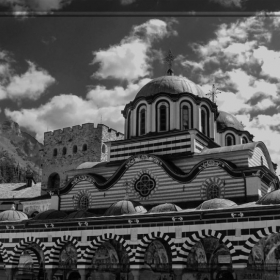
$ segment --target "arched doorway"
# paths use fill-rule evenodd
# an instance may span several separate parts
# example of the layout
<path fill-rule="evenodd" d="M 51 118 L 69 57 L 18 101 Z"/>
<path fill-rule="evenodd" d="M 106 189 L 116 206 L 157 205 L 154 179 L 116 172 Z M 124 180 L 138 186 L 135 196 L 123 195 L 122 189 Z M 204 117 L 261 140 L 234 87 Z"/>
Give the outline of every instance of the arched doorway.
<path fill-rule="evenodd" d="M 70 272 L 67 280 L 80 280 L 81 278 L 80 274 L 78 273 L 80 272 L 74 271 L 72 272 Z"/>
<path fill-rule="evenodd" d="M 203 239 L 199 241 L 194 245 L 189 253 L 187 260 L 185 274 L 199 274 L 201 279 L 225 280 L 224 279 L 232 280 L 235 278 L 233 274 L 232 265 L 232 261 L 230 253 L 228 248 L 216 238 L 212 237 L 208 237 Z"/>
<path fill-rule="evenodd" d="M 19 258 L 17 270 L 15 274 L 15 279 L 24 279 L 28 280 L 30 279 L 43 280 L 44 278 L 44 255 L 42 249 L 35 243 L 31 243 L 33 244 L 28 244 L 21 253 L 20 257 Z"/>
<path fill-rule="evenodd" d="M 58 173 L 53 173 L 49 176 L 48 181 L 48 189 L 59 189 L 60 185 L 60 177 Z"/>
<path fill-rule="evenodd" d="M 164 240 L 154 239 L 149 245 L 146 250 L 144 257 L 144 265 L 141 270 L 140 276 L 140 280 L 157 279 L 164 279 L 169 280 L 172 273 L 172 263 L 171 252 Z"/>
<path fill-rule="evenodd" d="M 57 268 L 54 272 L 54 275 L 56 279 L 63 280 L 67 280 L 69 279 L 74 280 L 79 279 L 81 278 L 76 278 L 78 274 L 77 269 L 77 251 L 73 244 L 71 243 L 66 243 L 62 248 L 59 257 L 59 262 Z"/>
<path fill-rule="evenodd" d="M 129 258 L 126 250 L 120 242 L 113 240 L 108 240 L 101 245 L 96 251 L 94 256 L 92 260 L 92 272 L 88 275 L 89 279 L 114 279 L 119 280 L 124 279 L 128 279 L 128 275 L 130 271 Z"/>

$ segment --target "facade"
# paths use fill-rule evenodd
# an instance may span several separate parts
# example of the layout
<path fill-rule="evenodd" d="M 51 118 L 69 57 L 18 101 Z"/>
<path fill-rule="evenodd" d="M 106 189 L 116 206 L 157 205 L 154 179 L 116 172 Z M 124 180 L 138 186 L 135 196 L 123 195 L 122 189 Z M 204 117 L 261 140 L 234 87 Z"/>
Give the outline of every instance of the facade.
<path fill-rule="evenodd" d="M 87 124 L 82 127 L 45 133 L 42 189 L 51 195 L 49 210 L 41 212 L 32 219 L 17 219 L 11 218 L 0 223 L 0 251 L 3 267 L 3 274 L 7 279 L 104 280 L 148 280 L 153 279 L 170 280 L 279 279 L 280 237 L 279 180 L 275 173 L 276 165 L 272 162 L 265 144 L 261 142 L 253 142 L 253 137 L 234 116 L 219 110 L 214 102 L 207 98 L 200 87 L 183 77 L 174 76 L 169 69 L 169 75 L 152 80 L 139 91 L 134 100 L 127 104 L 122 112 L 125 119 L 125 131 L 124 136 L 102 125 Z M 13 208 L 0 214 L 11 217 L 15 216 Z M 83 143 L 87 144 L 87 150 L 83 150 Z"/>

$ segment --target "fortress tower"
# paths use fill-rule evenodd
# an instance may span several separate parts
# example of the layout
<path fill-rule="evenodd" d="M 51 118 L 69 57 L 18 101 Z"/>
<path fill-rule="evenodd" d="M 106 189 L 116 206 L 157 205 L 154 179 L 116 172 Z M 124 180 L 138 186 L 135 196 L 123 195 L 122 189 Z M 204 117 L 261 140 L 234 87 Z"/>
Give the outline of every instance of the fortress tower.
<path fill-rule="evenodd" d="M 42 189 L 53 190 L 63 186 L 67 178 L 65 172 L 75 168 L 82 163 L 91 162 L 103 162 L 108 160 L 108 149 L 106 143 L 108 141 L 122 140 L 124 138 L 123 134 L 109 128 L 105 125 L 99 124 L 95 128 L 93 123 L 86 123 L 81 126 L 77 125 L 78 126 L 69 127 L 45 133 L 44 136 L 44 143 L 42 171 Z"/>

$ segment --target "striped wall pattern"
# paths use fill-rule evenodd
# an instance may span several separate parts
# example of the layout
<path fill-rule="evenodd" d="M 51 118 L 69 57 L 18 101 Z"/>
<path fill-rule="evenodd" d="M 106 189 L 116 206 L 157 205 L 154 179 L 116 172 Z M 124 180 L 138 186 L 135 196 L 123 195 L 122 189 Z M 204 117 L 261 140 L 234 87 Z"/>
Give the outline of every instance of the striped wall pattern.
<path fill-rule="evenodd" d="M 30 249 L 26 249 L 28 250 L 23 251 L 21 255 L 25 254 L 23 253 L 28 253 L 31 257 L 32 258 L 32 262 L 33 270 L 38 271 L 39 271 L 40 265 L 40 261 L 37 256 L 35 252 L 32 250 Z"/>
<path fill-rule="evenodd" d="M 47 258 L 47 250 L 44 244 L 36 238 L 32 236 L 33 237 L 28 237 L 24 239 L 21 240 L 14 248 L 11 256 L 9 262 L 12 265 L 16 265 L 19 263 L 20 255 L 33 244 L 37 244 L 41 249 L 43 253 L 45 261 Z"/>
<path fill-rule="evenodd" d="M 67 235 L 68 236 L 64 235 L 65 236 L 60 237 L 55 243 L 52 249 L 51 249 L 48 261 L 45 263 L 48 263 L 52 265 L 58 265 L 61 251 L 62 251 L 62 249 L 65 245 L 70 243 L 71 244 L 76 248 L 77 252 L 77 258 L 79 261 L 82 257 L 82 255 L 80 247 L 78 244 L 78 242 L 75 238 L 75 237 Z"/>
<path fill-rule="evenodd" d="M 199 140 L 197 139 L 195 139 L 194 142 L 194 152 L 196 153 L 200 153 L 206 145 Z"/>
<path fill-rule="evenodd" d="M 162 167 L 153 162 L 147 161 L 142 161 L 136 163 L 129 168 L 127 170 L 120 180 L 111 188 L 104 192 L 99 191 L 99 190 L 87 181 L 82 181 L 76 185 L 69 193 L 61 197 L 61 211 L 73 210 L 73 196 L 76 197 L 80 191 L 84 190 L 89 192 L 93 198 L 92 209 L 97 208 L 104 208 L 104 210 L 117 201 L 124 199 L 126 192 L 126 182 L 130 182 L 134 180 L 135 176 L 139 171 L 144 169 L 149 171 L 154 177 L 158 178 L 158 184 L 156 192 L 146 200 L 142 204 L 149 203 L 158 204 L 170 202 L 176 203 L 183 200 L 196 201 L 200 201 L 201 199 L 200 189 L 203 184 L 208 178 L 214 177 L 226 182 L 225 183 L 224 192 L 224 198 L 244 196 L 245 192 L 244 187 L 244 182 L 243 178 L 233 178 L 225 171 L 219 167 L 209 167 L 203 170 L 189 183 L 182 183 L 175 181 L 168 175 Z M 139 200 L 134 190 L 134 186 L 131 186 L 129 195 L 130 199 Z"/>
<path fill-rule="evenodd" d="M 110 151 L 110 157 L 109 161 L 113 161 L 126 159 L 132 156 L 137 154 L 148 153 L 159 155 L 179 153 L 187 152 L 191 151 L 191 142 L 190 135 L 186 133 L 185 135 L 169 137 L 162 139 L 158 139 L 147 141 L 138 141 L 135 143 L 131 143 L 119 145 L 115 145 L 111 146 Z"/>
<path fill-rule="evenodd" d="M 181 257 L 181 264 L 183 264 L 187 262 L 187 260 L 189 253 L 194 245 L 198 242 L 204 238 L 211 237 L 217 238 L 220 242 L 226 245 L 229 250 L 230 254 L 232 258 L 232 262 L 238 260 L 238 255 L 237 257 L 236 252 L 232 244 L 227 238 L 227 237 L 220 233 L 216 231 L 210 229 L 206 229 L 195 233 L 185 241 L 178 255 Z"/>
<path fill-rule="evenodd" d="M 173 263 L 174 263 L 177 257 L 177 252 L 176 247 L 172 240 L 168 235 L 168 234 L 160 232 L 153 232 L 149 234 L 144 236 L 137 247 L 135 255 L 135 263 L 136 263 L 143 266 L 144 262 L 145 253 L 148 247 L 153 240 L 157 239 L 162 240 L 169 245 L 169 248 L 171 252 L 172 262 Z"/>
<path fill-rule="evenodd" d="M 103 243 L 110 240 L 114 240 L 118 242 L 123 246 L 127 253 L 129 258 L 129 262 L 132 263 L 134 262 L 134 258 L 133 253 L 130 247 L 124 239 L 120 236 L 110 233 L 106 233 L 101 236 L 97 236 L 90 244 L 86 249 L 84 253 L 83 258 L 79 263 L 82 264 L 84 264 L 83 263 L 88 265 L 92 263 L 92 260 L 94 256 L 96 251 L 102 244 Z"/>
<path fill-rule="evenodd" d="M 249 163 L 249 167 L 257 166 L 261 166 L 261 157 L 263 160 L 263 165 L 266 166 L 269 170 L 269 166 L 266 158 L 261 148 L 260 147 L 256 147 L 254 150 L 253 154 L 251 158 L 249 158 L 248 163 Z"/>
<path fill-rule="evenodd" d="M 255 245 L 255 244 L 259 242 L 259 240 L 274 233 L 276 233 L 280 232 L 276 230 L 276 226 L 269 226 L 271 227 L 264 228 L 259 230 L 246 241 L 245 244 L 242 249 L 242 253 L 239 258 L 247 262 L 252 249 Z"/>

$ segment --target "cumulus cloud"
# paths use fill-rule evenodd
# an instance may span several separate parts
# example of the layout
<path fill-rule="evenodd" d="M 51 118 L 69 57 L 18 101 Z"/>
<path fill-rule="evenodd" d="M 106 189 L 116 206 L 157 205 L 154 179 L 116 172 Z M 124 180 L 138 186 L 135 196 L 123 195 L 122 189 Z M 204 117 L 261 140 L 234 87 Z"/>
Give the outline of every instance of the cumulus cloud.
<path fill-rule="evenodd" d="M 98 64 L 99 68 L 93 75 L 94 78 L 104 79 L 111 78 L 120 80 L 133 81 L 148 76 L 151 72 L 151 64 L 153 57 L 152 43 L 156 41 L 172 35 L 178 34 L 172 29 L 172 24 L 174 21 L 165 22 L 157 19 L 152 19 L 142 24 L 133 27 L 129 35 L 123 39 L 121 41 L 118 45 L 111 46 L 107 49 L 94 52 L 94 58 L 91 64 Z"/>
<path fill-rule="evenodd" d="M 16 15 L 19 15 L 24 16 L 29 14 L 30 13 L 48 13 L 54 10 L 58 10 L 71 3 L 73 1 L 71 0 L 0 0 L 0 5 L 9 7 L 12 12 Z"/>
<path fill-rule="evenodd" d="M 241 8 L 242 6 L 242 2 L 243 4 L 244 0 L 209 0 L 212 2 L 218 3 L 223 6 L 226 7 L 236 7 Z"/>
<path fill-rule="evenodd" d="M 27 99 L 36 100 L 45 92 L 47 88 L 55 82 L 55 80 L 46 70 L 38 68 L 34 63 L 28 61 L 28 70 L 21 75 L 15 74 L 15 73 L 11 66 L 10 59 L 5 56 L 6 59 L 0 62 L 0 99 L 10 99 L 18 101 L 22 99 Z"/>

